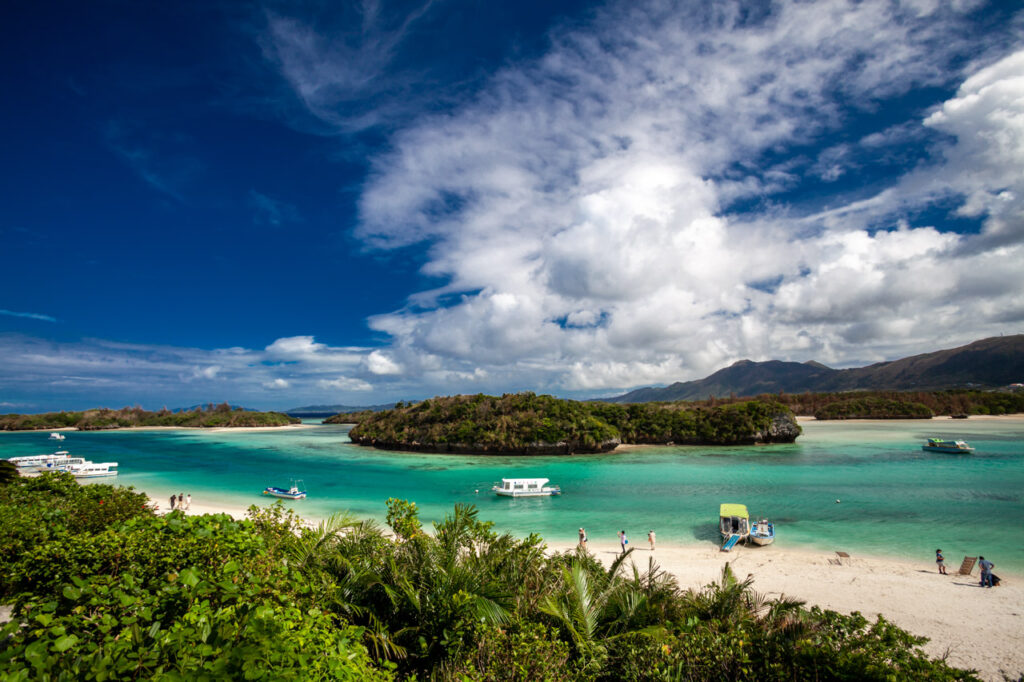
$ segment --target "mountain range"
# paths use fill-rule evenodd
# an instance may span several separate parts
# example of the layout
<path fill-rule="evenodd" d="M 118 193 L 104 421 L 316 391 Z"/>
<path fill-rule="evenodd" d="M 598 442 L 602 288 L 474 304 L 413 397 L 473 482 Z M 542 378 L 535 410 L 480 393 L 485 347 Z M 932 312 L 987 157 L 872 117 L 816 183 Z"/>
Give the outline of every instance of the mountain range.
<path fill-rule="evenodd" d="M 834 369 L 814 361 L 801 363 L 775 360 L 759 362 L 741 360 L 700 380 L 674 383 L 662 388 L 640 388 L 620 396 L 604 399 L 609 402 L 624 403 L 705 399 L 711 396 L 752 396 L 768 393 L 836 392 L 858 390 L 933 390 L 953 388 L 991 388 L 1024 381 L 1024 334 L 983 339 L 961 347 L 927 353 L 858 368 Z"/>

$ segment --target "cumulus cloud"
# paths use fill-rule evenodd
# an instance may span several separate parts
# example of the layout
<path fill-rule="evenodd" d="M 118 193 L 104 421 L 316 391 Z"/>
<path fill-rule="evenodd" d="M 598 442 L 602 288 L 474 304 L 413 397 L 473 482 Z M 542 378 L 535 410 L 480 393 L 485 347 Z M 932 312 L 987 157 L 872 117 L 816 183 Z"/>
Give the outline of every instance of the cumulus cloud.
<path fill-rule="evenodd" d="M 340 377 L 330 380 L 321 380 L 317 382 L 317 386 L 322 389 L 340 391 L 368 391 L 373 389 L 372 385 L 362 380 L 349 377 Z"/>
<path fill-rule="evenodd" d="M 360 201 L 360 237 L 382 250 L 427 241 L 432 245 L 424 273 L 447 280 L 443 286 L 411 296 L 408 308 L 370 318 L 370 326 L 393 337 L 392 353 L 411 372 L 462 377 L 479 366 L 493 382 L 512 377 L 535 385 L 595 390 L 696 377 L 742 357 L 816 359 L 841 364 L 933 348 L 935 315 L 944 320 L 944 344 L 964 342 L 1003 330 L 988 302 L 1013 307 L 1024 287 L 1024 274 L 1010 272 L 1019 258 L 1020 108 L 1020 57 L 1011 56 L 964 79 L 954 69 L 955 60 L 977 48 L 958 9 L 943 3 L 835 2 L 773 3 L 769 14 L 753 17 L 736 3 L 614 3 L 588 27 L 553 36 L 551 50 L 536 62 L 507 68 L 494 76 L 487 89 L 454 113 L 428 118 L 396 135 L 392 151 L 378 158 Z M 729 204 L 793 189 L 806 177 L 834 184 L 873 150 L 923 140 L 937 148 L 934 157 L 875 195 L 802 215 L 798 205 L 732 215 Z M 881 128 L 847 144 L 822 144 L 847 118 L 917 88 L 952 86 L 963 83 L 957 95 L 933 114 Z M 920 210 L 951 196 L 964 196 L 963 215 L 985 216 L 985 234 L 1002 237 L 1009 250 L 967 249 L 974 240 L 919 221 Z M 798 157 L 809 144 L 821 149 L 813 163 Z M 1007 279 L 989 278 L 977 269 L 994 267 Z"/>
<path fill-rule="evenodd" d="M 289 388 L 291 386 L 287 380 L 280 378 L 276 378 L 271 381 L 262 383 L 262 386 L 269 390 L 281 390 Z"/>

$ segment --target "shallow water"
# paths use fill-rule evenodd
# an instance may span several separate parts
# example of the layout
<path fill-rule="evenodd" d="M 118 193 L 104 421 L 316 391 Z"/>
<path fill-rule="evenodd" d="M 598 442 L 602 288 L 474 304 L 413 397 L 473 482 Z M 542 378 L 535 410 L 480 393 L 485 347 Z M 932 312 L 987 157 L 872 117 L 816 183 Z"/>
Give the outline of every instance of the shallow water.
<path fill-rule="evenodd" d="M 114 481 L 147 491 L 165 507 L 171 493 L 191 493 L 194 501 L 245 506 L 270 502 L 259 493 L 268 485 L 287 486 L 291 479 L 303 479 L 309 499 L 284 503 L 313 518 L 343 510 L 383 520 L 388 496 L 415 500 L 425 522 L 439 519 L 458 502 L 477 504 L 483 518 L 519 535 L 535 532 L 549 539 L 574 540 L 578 526 L 586 527 L 591 539 L 615 540 L 616 531 L 624 528 L 635 543 L 642 543 L 652 527 L 664 543 L 718 542 L 717 515 L 720 502 L 746 503 L 752 514 L 776 521 L 779 545 L 928 560 L 940 546 L 950 563 L 981 553 L 1010 570 L 1024 573 L 1024 546 L 1015 536 L 1024 512 L 1024 420 L 808 422 L 796 444 L 748 447 L 644 447 L 616 454 L 564 457 L 477 457 L 383 452 L 351 445 L 344 426 L 320 426 L 306 430 L 213 432 L 198 430 L 71 432 L 59 447 L 94 461 L 118 461 L 121 474 Z M 561 497 L 522 499 L 497 498 L 488 489 L 503 477 L 546 477 L 563 488 Z M 45 433 L 0 433 L 0 458 L 57 450 Z M 926 454 L 920 447 L 927 437 L 963 438 L 977 449 L 973 455 Z"/>

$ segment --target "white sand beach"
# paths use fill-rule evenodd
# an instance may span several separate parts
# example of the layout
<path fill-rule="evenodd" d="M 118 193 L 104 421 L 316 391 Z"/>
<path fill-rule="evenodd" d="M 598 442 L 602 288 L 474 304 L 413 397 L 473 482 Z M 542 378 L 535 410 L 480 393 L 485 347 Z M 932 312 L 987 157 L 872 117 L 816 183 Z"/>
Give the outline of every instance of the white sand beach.
<path fill-rule="evenodd" d="M 906 630 L 931 640 L 923 649 L 936 658 L 948 654 L 948 662 L 959 667 L 977 669 L 985 680 L 1002 680 L 1001 670 L 1015 677 L 1024 671 L 1024 578 L 1000 569 L 998 555 L 988 556 L 996 565 L 994 573 L 1004 579 L 998 588 L 984 589 L 979 586 L 979 569 L 975 567 L 971 576 L 954 575 L 963 557 L 947 557 L 949 576 L 940 575 L 926 556 L 920 563 L 870 557 L 837 558 L 837 554 L 772 547 L 740 547 L 727 554 L 712 545 L 676 546 L 659 544 L 652 553 L 645 540 L 639 540 L 630 558 L 640 570 L 646 570 L 652 556 L 661 568 L 675 575 L 682 587 L 700 587 L 718 579 L 728 560 L 738 578 L 754 576 L 754 590 L 775 597 L 783 595 L 846 614 L 857 610 L 872 621 L 878 613 Z M 616 541 L 588 543 L 588 549 L 606 565 L 615 559 L 620 549 Z M 548 542 L 549 551 L 573 550 L 575 543 Z"/>
<path fill-rule="evenodd" d="M 947 556 L 949 576 L 939 575 L 929 556 L 916 563 L 884 558 L 853 556 L 841 559 L 834 553 L 772 547 L 737 547 L 732 553 L 722 553 L 712 544 L 683 546 L 659 544 L 653 553 L 645 540 L 639 540 L 630 558 L 641 571 L 645 571 L 652 556 L 660 567 L 674 575 L 682 588 L 699 588 L 718 579 L 727 560 L 739 579 L 752 575 L 755 590 L 773 597 L 784 595 L 824 608 L 847 613 L 858 611 L 872 621 L 878 613 L 911 633 L 931 639 L 923 649 L 935 658 L 947 655 L 951 665 L 978 670 L 984 680 L 1002 680 L 1002 671 L 1015 678 L 1024 671 L 1024 577 L 1000 569 L 998 553 L 988 557 L 997 565 L 994 572 L 1004 580 L 998 588 L 986 589 L 979 587 L 979 570 L 976 566 L 970 576 L 955 575 L 962 557 Z M 187 514 L 224 513 L 243 519 L 247 510 L 206 500 L 193 503 Z M 587 548 L 607 566 L 616 558 L 620 547 L 613 541 L 591 541 Z M 547 542 L 549 553 L 575 549 L 575 542 Z M 167 511 L 167 500 L 160 500 L 160 512 Z"/>

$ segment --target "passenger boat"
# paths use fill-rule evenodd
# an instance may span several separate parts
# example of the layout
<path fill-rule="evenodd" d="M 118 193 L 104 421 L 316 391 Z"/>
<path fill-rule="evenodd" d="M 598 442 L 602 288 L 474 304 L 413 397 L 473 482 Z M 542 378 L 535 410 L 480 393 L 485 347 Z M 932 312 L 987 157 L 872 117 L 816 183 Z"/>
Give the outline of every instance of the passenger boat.
<path fill-rule="evenodd" d="M 62 433 L 52 432 L 49 435 L 49 439 L 52 440 L 62 441 L 66 438 Z"/>
<path fill-rule="evenodd" d="M 930 452 L 952 453 L 955 454 L 960 453 L 969 454 L 975 450 L 971 447 L 963 440 L 949 441 L 937 438 L 929 438 L 927 443 L 922 448 L 923 451 Z"/>
<path fill-rule="evenodd" d="M 70 457 L 68 452 L 62 450 L 46 455 L 40 455 L 13 457 L 7 460 L 18 468 L 20 473 L 32 473 L 47 469 L 51 469 L 57 466 L 68 463 Z"/>
<path fill-rule="evenodd" d="M 760 546 L 768 545 L 774 542 L 775 536 L 774 524 L 763 518 L 751 524 L 751 531 L 749 537 L 750 541 Z"/>
<path fill-rule="evenodd" d="M 498 496 L 517 497 L 550 496 L 561 494 L 560 486 L 548 486 L 549 478 L 503 478 L 501 485 L 496 485 L 491 488 Z"/>
<path fill-rule="evenodd" d="M 305 499 L 308 493 L 304 490 L 300 490 L 301 479 L 298 481 L 293 481 L 291 486 L 287 489 L 283 488 L 270 486 L 264 489 L 263 494 L 285 499 Z"/>
<path fill-rule="evenodd" d="M 745 504 L 720 504 L 720 530 L 723 540 L 721 551 L 731 551 L 738 542 L 746 540 L 750 535 L 749 514 Z"/>
<path fill-rule="evenodd" d="M 119 464 L 116 462 L 95 463 L 90 461 L 85 461 L 81 463 L 72 464 L 59 468 L 77 478 L 93 478 L 115 476 L 119 474 L 116 468 Z"/>

